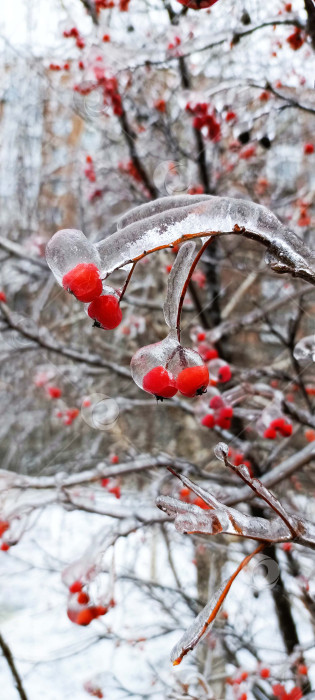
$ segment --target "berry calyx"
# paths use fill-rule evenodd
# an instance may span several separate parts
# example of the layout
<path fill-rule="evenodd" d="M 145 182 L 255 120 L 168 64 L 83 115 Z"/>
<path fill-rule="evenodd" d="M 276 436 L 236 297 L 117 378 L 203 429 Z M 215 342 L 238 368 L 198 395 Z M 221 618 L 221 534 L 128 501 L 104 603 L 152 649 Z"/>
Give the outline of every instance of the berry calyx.
<path fill-rule="evenodd" d="M 155 395 L 157 399 L 170 398 L 174 396 L 177 392 L 176 382 L 172 375 L 162 366 L 157 366 L 148 372 L 143 379 L 143 389 L 146 391 Z"/>
<path fill-rule="evenodd" d="M 93 319 L 96 325 L 100 325 L 104 330 L 111 330 L 117 327 L 121 322 L 122 318 L 122 314 L 118 299 L 113 295 L 102 295 L 92 301 L 88 308 L 88 316 Z"/>
<path fill-rule="evenodd" d="M 209 373 L 208 368 L 204 365 L 191 367 L 186 368 L 180 372 L 177 378 L 177 388 L 184 396 L 191 397 L 198 396 L 205 392 L 209 381 Z"/>
<path fill-rule="evenodd" d="M 62 286 L 76 297 L 80 301 L 86 303 L 91 302 L 102 294 L 102 280 L 101 282 L 99 271 L 95 264 L 91 263 L 81 263 L 64 275 L 62 281 Z"/>

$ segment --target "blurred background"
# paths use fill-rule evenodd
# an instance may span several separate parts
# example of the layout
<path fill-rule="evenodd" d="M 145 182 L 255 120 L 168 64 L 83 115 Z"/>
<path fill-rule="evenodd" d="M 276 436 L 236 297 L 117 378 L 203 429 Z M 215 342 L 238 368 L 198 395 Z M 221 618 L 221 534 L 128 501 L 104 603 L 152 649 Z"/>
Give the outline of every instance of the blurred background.
<path fill-rule="evenodd" d="M 221 438 L 230 446 L 232 459 L 245 460 L 257 477 L 306 449 L 310 452 L 275 489 L 290 509 L 314 521 L 314 368 L 297 363 L 292 350 L 299 339 L 314 333 L 314 291 L 303 281 L 273 272 L 259 243 L 227 235 L 211 246 L 197 266 L 185 300 L 182 325 L 184 343 L 204 353 L 213 348 L 231 369 L 232 380 L 221 389 L 228 405 L 237 386 L 243 398 L 235 406 L 230 427 L 205 428 L 206 404 L 194 399 L 157 402 L 131 382 L 129 361 L 138 348 L 166 337 L 162 308 L 174 252 L 166 249 L 140 261 L 122 303 L 123 321 L 114 332 L 93 328 L 81 304 L 57 285 L 45 262 L 45 246 L 57 229 L 78 228 L 95 244 L 115 231 L 119 217 L 134 206 L 165 196 L 208 194 L 244 199 L 267 206 L 314 251 L 315 8 L 313 0 L 219 1 L 200 11 L 169 0 L 21 0 L 1 7 L 0 26 L 0 321 L 1 393 L 0 594 L 2 699 L 59 700 L 101 697 L 117 700 L 204 698 L 297 700 L 314 694 L 314 556 L 297 545 L 272 547 L 239 575 L 214 627 L 201 646 L 175 670 L 168 659 L 172 647 L 222 581 L 252 549 L 252 543 L 228 536 L 179 535 L 170 519 L 154 506 L 159 492 L 188 499 L 166 468 L 170 464 L 222 497 L 238 486 L 238 479 L 222 468 L 212 450 Z M 274 391 L 293 430 L 289 438 L 267 440 L 259 429 L 259 418 L 274 399 Z M 79 578 L 94 605 L 107 609 L 89 624 L 77 624 L 70 587 Z M 119 269 L 109 279 L 113 287 L 122 288 L 127 272 Z M 270 517 L 257 503 L 243 510 Z"/>

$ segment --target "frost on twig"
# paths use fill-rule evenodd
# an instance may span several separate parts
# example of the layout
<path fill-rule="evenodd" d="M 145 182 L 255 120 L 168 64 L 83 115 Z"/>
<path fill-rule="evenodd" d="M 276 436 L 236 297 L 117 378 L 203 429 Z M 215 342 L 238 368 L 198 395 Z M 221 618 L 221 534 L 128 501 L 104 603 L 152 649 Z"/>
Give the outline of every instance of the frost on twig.
<path fill-rule="evenodd" d="M 223 235 L 232 233 L 245 236 L 258 241 L 268 249 L 268 257 L 267 261 L 274 270 L 281 273 L 286 272 L 315 284 L 315 254 L 308 249 L 297 236 L 279 221 L 276 216 L 265 207 L 248 201 L 208 195 L 196 196 L 179 195 L 175 197 L 167 197 L 139 207 L 122 217 L 117 231 L 96 245 L 102 262 L 102 274 L 106 275 L 118 268 L 135 261 L 156 250 L 174 245 L 194 237 L 205 237 L 211 235 Z"/>

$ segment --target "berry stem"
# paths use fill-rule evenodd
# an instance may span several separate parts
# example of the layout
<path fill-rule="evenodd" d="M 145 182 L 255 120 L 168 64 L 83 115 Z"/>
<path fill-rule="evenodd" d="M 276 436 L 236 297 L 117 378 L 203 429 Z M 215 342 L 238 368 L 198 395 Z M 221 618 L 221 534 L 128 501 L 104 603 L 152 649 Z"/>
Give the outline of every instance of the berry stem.
<path fill-rule="evenodd" d="M 176 326 L 178 340 L 180 343 L 180 336 L 181 332 L 180 323 L 183 304 L 189 283 L 190 283 L 193 273 L 198 263 L 204 252 L 209 245 L 212 241 L 214 237 L 210 237 L 203 245 L 196 256 L 193 262 L 188 275 L 182 290 L 179 302 L 178 311 L 177 315 Z"/>
<path fill-rule="evenodd" d="M 130 270 L 123 286 L 122 290 L 120 294 L 119 303 L 120 304 L 124 296 L 131 278 L 134 271 L 137 263 L 135 262 L 134 262 Z"/>

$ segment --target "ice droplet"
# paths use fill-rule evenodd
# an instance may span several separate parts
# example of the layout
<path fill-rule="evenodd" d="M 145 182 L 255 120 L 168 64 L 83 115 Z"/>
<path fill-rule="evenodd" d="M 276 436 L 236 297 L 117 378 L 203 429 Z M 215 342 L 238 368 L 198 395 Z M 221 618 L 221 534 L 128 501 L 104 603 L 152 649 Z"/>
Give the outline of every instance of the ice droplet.
<path fill-rule="evenodd" d="M 214 448 L 214 453 L 217 458 L 218 459 L 223 462 L 225 462 L 225 458 L 229 455 L 228 454 L 229 449 L 226 443 L 220 442 Z"/>

